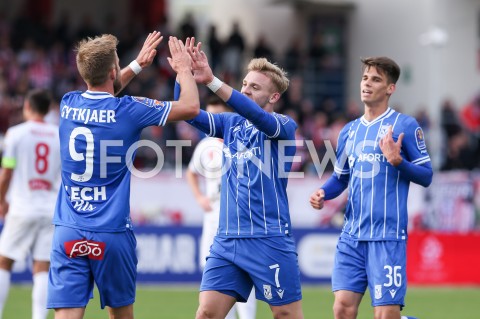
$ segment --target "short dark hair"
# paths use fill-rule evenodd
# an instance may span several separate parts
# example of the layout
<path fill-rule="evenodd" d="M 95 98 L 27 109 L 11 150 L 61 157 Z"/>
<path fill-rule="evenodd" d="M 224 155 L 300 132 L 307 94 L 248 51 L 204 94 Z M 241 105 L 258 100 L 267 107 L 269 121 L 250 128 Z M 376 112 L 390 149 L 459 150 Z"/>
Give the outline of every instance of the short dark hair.
<path fill-rule="evenodd" d="M 383 73 L 387 76 L 389 83 L 396 83 L 399 78 L 400 74 L 400 68 L 396 62 L 391 59 L 387 57 L 382 56 L 380 57 L 370 57 L 362 58 L 361 61 L 363 64 L 363 72 L 365 69 L 374 66 L 379 72 Z"/>
<path fill-rule="evenodd" d="M 50 106 L 52 100 L 51 95 L 49 91 L 45 89 L 33 89 L 28 92 L 25 99 L 29 104 L 32 111 L 41 115 L 45 115 L 49 112 Z"/>
<path fill-rule="evenodd" d="M 217 104 L 225 105 L 226 107 L 226 102 L 224 102 L 221 98 L 214 94 L 210 94 L 206 99 L 206 105 L 219 105 Z"/>
<path fill-rule="evenodd" d="M 206 103 L 205 106 L 210 105 L 222 105 L 228 113 L 233 111 L 231 107 L 224 101 L 221 98 L 214 94 L 210 94 L 206 99 Z"/>

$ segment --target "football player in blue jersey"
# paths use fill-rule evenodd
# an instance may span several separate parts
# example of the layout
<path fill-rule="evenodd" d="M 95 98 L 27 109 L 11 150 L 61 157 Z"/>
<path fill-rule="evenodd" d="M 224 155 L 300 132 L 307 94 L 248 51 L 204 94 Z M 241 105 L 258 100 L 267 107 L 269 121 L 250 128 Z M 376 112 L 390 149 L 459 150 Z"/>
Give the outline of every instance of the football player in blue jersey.
<path fill-rule="evenodd" d="M 396 89 L 396 83 L 400 75 L 400 68 L 392 59 L 385 57 L 370 57 L 363 59 L 363 75 L 360 83 L 361 99 L 364 104 L 364 115 L 346 125 L 340 133 L 336 152 L 337 158 L 332 175 L 322 187 L 311 195 L 310 202 L 313 208 L 322 209 L 325 201 L 336 197 L 348 188 L 348 198 L 343 227 L 337 246 L 332 277 L 332 287 L 335 297 L 333 308 L 335 319 L 353 319 L 357 317 L 358 307 L 368 286 L 370 292 L 375 319 L 400 319 L 407 287 L 406 268 L 406 252 L 408 217 L 407 210 L 407 199 L 410 181 L 426 187 L 431 183 L 433 173 L 422 129 L 414 118 L 400 113 L 389 107 L 389 99 Z"/>
<path fill-rule="evenodd" d="M 52 247 L 47 308 L 55 308 L 55 319 L 83 319 L 85 308 L 92 295 L 94 282 L 98 288 L 101 307 L 108 306 L 110 318 L 133 319 L 137 259 L 136 254 L 136 240 L 132 231 L 129 200 L 130 192 L 130 169 L 142 128 L 153 125 L 164 125 L 168 122 L 190 119 L 199 113 L 199 99 L 197 86 L 191 72 L 191 59 L 184 44 L 172 36 L 168 42 L 171 55 L 168 60 L 184 90 L 177 101 L 161 101 L 144 97 L 114 97 L 140 71 L 151 64 L 156 54 L 156 48 L 163 38 L 155 31 L 149 34 L 137 58 L 127 67 L 120 69 L 117 51 L 117 38 L 109 34 L 83 40 L 78 43 L 76 57 L 77 67 L 88 88 L 85 92 L 76 91 L 65 94 L 60 104 L 60 143 L 62 170 L 62 180 L 53 221 L 55 229 Z"/>
<path fill-rule="evenodd" d="M 186 45 L 192 58 L 192 67 L 195 80 L 205 85 L 238 113 L 226 113 L 214 114 L 203 111 L 189 123 L 210 136 L 224 139 L 219 227 L 206 262 L 200 287 L 199 306 L 195 318 L 224 318 L 237 300 L 245 303 L 254 285 L 257 299 L 268 303 L 275 318 L 303 319 L 300 278 L 296 249 L 292 234 L 286 187 L 295 149 L 295 132 L 297 125 L 291 118 L 274 112 L 274 107 L 288 87 L 289 81 L 282 69 L 263 58 L 253 59 L 248 66 L 248 72 L 243 80 L 241 92 L 237 91 L 214 76 L 205 54 L 201 49 L 201 43 L 195 44 L 195 39 L 186 39 Z M 177 83 L 176 88 L 182 92 L 186 89 Z"/>

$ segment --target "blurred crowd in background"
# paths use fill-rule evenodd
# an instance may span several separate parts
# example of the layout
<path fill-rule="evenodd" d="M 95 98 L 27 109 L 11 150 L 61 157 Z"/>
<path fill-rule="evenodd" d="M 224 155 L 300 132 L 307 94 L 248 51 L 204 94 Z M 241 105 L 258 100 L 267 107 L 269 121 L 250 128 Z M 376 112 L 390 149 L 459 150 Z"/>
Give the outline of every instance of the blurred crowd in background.
<path fill-rule="evenodd" d="M 216 76 L 240 90 L 245 64 L 251 57 L 264 57 L 276 63 L 287 71 L 291 82 L 276 111 L 291 116 L 299 125 L 297 140 L 312 141 L 321 160 L 327 149 L 325 141 L 329 141 L 334 149 L 338 134 L 345 124 L 361 115 L 363 111 L 359 97 L 344 97 L 344 54 L 341 37 L 333 30 L 328 33 L 313 33 L 303 42 L 298 38 L 293 39 L 285 52 L 275 52 L 269 44 L 267 34 L 260 35 L 256 44 L 248 48 L 240 24 L 234 21 L 230 27 L 231 33 L 225 38 L 219 38 L 216 31 L 218 26 L 211 25 L 207 37 L 201 40 Z M 114 16 L 105 18 L 105 27 L 100 30 L 95 28 L 90 18 L 85 16 L 80 26 L 73 30 L 66 15 L 55 25 L 39 22 L 20 16 L 13 21 L 8 21 L 0 15 L 0 138 L 6 132 L 7 128 L 21 122 L 23 99 L 27 91 L 32 88 L 50 88 L 55 101 L 48 119 L 53 122 L 58 122 L 58 104 L 65 93 L 72 90 L 85 90 L 86 88 L 76 69 L 74 47 L 77 40 L 105 33 L 115 34 L 119 40 L 118 53 L 123 67 L 136 57 L 149 30 L 136 20 L 120 28 Z M 442 139 L 442 152 L 440 170 L 480 168 L 480 94 L 467 105 L 460 106 L 447 99 L 441 104 L 441 136 L 428 135 L 432 124 L 425 107 L 417 107 L 417 114 L 412 114 L 424 129 L 428 139 Z M 156 29 L 162 32 L 165 40 L 159 45 L 157 57 L 153 65 L 139 74 L 120 95 L 144 96 L 161 100 L 173 99 L 174 74 L 165 58 L 169 55 L 166 38 L 172 34 L 182 39 L 199 35 L 193 16 L 188 14 L 176 30 L 169 30 L 166 16 L 160 19 Z M 192 145 L 183 149 L 182 163 L 186 165 L 189 161 L 194 148 L 202 137 L 198 131 L 182 121 L 165 127 L 151 127 L 143 131 L 142 139 L 152 140 L 162 148 L 165 156 L 165 168 L 173 167 L 175 163 L 175 148 L 167 146 L 166 140 L 192 140 Z M 299 144 L 297 154 L 302 161 L 294 163 L 294 170 L 315 174 L 311 153 L 304 142 Z M 157 165 L 157 154 L 149 148 L 139 148 L 135 165 L 139 168 Z M 201 100 L 205 101 L 209 91 L 200 85 Z M 392 105 L 395 109 L 402 111 L 402 105 Z M 332 169 L 331 162 L 326 169 Z"/>

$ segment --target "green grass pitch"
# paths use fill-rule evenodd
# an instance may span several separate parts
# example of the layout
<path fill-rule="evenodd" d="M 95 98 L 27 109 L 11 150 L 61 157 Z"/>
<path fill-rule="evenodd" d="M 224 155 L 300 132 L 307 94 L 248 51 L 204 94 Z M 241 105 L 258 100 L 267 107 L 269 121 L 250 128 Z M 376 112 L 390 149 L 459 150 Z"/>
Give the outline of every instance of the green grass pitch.
<path fill-rule="evenodd" d="M 480 319 L 480 287 L 410 287 L 407 294 L 406 307 L 402 314 L 418 317 L 420 319 Z M 163 286 L 139 286 L 137 290 L 137 299 L 134 307 L 135 317 L 139 319 L 193 319 L 198 303 L 198 292 L 196 286 L 167 287 Z M 333 318 L 332 309 L 333 296 L 328 286 L 304 286 L 303 291 L 303 308 L 305 318 Z M 12 285 L 4 312 L 3 318 L 8 319 L 31 318 L 31 286 Z M 98 301 L 98 296 L 94 296 L 87 307 L 85 319 L 108 319 L 107 310 L 101 310 Z M 358 319 L 372 319 L 373 311 L 370 305 L 370 298 L 368 292 L 361 305 Z M 272 318 L 269 308 L 264 302 L 258 302 L 257 319 Z M 50 311 L 48 319 L 53 318 L 53 311 Z"/>

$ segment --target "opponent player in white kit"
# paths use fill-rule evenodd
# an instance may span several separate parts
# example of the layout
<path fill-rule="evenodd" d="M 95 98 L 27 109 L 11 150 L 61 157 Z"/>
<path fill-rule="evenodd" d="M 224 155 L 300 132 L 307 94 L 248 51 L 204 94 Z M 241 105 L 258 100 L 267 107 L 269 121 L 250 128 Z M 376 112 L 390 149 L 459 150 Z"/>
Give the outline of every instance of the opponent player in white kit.
<path fill-rule="evenodd" d="M 202 269 L 203 269 L 213 241 L 218 229 L 220 208 L 220 192 L 222 172 L 222 160 L 223 140 L 218 138 L 206 137 L 199 143 L 194 152 L 186 173 L 188 183 L 198 203 L 205 212 L 203 222 L 202 235 L 200 243 L 199 262 Z M 237 303 L 230 311 L 224 319 L 235 319 L 237 312 L 240 319 L 254 319 L 256 316 L 256 300 L 253 288 L 246 303 Z M 206 111 L 210 113 L 220 113 L 232 111 L 218 96 L 212 96 L 207 100 Z M 205 177 L 205 190 L 203 193 L 200 186 L 200 177 Z"/>
<path fill-rule="evenodd" d="M 5 148 L 2 160 L 2 172 L 0 176 L 0 215 L 5 218 L 5 224 L 0 237 L 0 318 L 5 304 L 10 286 L 10 276 L 14 261 L 23 260 L 31 253 L 33 261 L 32 319 L 43 319 L 47 317 L 46 300 L 50 251 L 53 232 L 52 218 L 55 206 L 60 178 L 60 162 L 58 126 L 44 122 L 44 117 L 49 110 L 51 99 L 48 91 L 37 89 L 29 92 L 25 98 L 23 112 L 26 122 L 10 128 L 6 133 Z M 9 191 L 9 200 L 7 200 L 7 191 Z"/>

